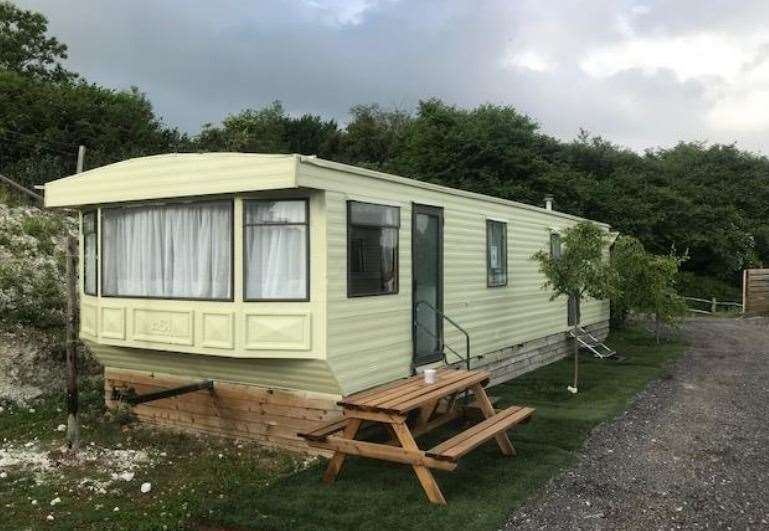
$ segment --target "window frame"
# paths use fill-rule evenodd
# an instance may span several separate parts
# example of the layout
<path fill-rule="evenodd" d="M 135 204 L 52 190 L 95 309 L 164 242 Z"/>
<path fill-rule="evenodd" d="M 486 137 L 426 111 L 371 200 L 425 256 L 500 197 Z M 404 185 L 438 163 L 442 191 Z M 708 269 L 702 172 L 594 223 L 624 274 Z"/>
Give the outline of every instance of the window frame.
<path fill-rule="evenodd" d="M 401 217 L 401 207 L 396 205 L 376 203 L 366 201 L 354 200 L 347 200 L 346 211 L 346 238 L 347 260 L 346 258 L 347 298 L 354 298 L 399 295 L 400 287 L 400 239 Z M 351 266 L 352 248 L 351 227 L 388 228 L 395 229 L 396 236 L 395 241 L 395 258 L 393 266 L 394 274 L 394 291 L 386 292 L 352 293 L 352 275 Z M 352 223 L 352 219 L 351 212 L 353 204 L 361 204 L 396 209 L 397 213 L 397 225 L 376 225 L 360 223 Z"/>
<path fill-rule="evenodd" d="M 111 295 L 105 294 L 103 285 L 104 275 L 103 269 L 105 260 L 99 260 L 99 272 L 101 297 L 115 299 L 159 300 L 166 301 L 197 301 L 220 302 L 234 302 L 235 296 L 235 198 L 198 198 L 196 199 L 153 202 L 147 202 L 143 203 L 101 208 L 102 216 L 104 211 L 157 206 L 184 205 L 203 203 L 226 202 L 230 204 L 230 275 L 231 280 L 229 297 L 223 298 L 177 297 L 172 297 L 137 295 Z M 100 233 L 100 248 L 104 249 L 104 231 Z"/>
<path fill-rule="evenodd" d="M 311 267 L 310 206 L 309 197 L 302 197 L 264 198 L 251 197 L 242 199 L 242 290 L 243 302 L 309 302 L 311 299 L 310 291 L 311 287 Z M 306 227 L 306 237 L 305 241 L 306 249 L 306 276 L 305 297 L 301 298 L 251 298 L 247 297 L 247 242 L 248 232 L 246 228 L 256 226 L 288 226 L 290 225 L 301 225 Z M 250 202 L 303 202 L 305 205 L 305 220 L 302 224 L 293 222 L 289 223 L 280 222 L 260 223 L 247 223 L 247 210 L 246 205 Z"/>
<path fill-rule="evenodd" d="M 100 233 L 99 228 L 99 209 L 82 210 L 81 231 L 83 246 L 83 269 L 82 287 L 84 295 L 99 297 L 101 274 L 101 262 L 99 259 Z M 94 216 L 94 233 L 96 236 L 96 243 L 95 256 L 96 262 L 95 273 L 96 277 L 95 282 L 96 290 L 92 293 L 87 291 L 86 273 L 87 271 L 87 235 L 85 231 L 85 219 L 89 214 Z"/>
<path fill-rule="evenodd" d="M 508 235 L 507 229 L 508 223 L 504 221 L 486 218 L 486 272 L 487 288 L 500 288 L 507 287 L 509 279 L 508 264 L 508 245 L 507 241 Z M 496 224 L 503 226 L 503 238 L 504 250 L 503 254 L 504 278 L 504 283 L 492 283 L 491 278 L 491 260 L 490 243 L 491 225 Z"/>

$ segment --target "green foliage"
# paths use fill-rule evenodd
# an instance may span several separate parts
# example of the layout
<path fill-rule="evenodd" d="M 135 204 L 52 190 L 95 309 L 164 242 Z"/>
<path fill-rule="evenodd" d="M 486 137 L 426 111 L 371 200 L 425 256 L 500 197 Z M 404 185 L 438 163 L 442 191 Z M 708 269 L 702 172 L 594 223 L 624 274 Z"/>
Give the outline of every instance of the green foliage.
<path fill-rule="evenodd" d="M 579 300 L 585 295 L 598 299 L 607 298 L 613 289 L 613 270 L 603 256 L 608 244 L 608 236 L 600 227 L 590 222 L 581 222 L 564 230 L 562 237 L 563 247 L 560 258 L 554 258 L 548 251 L 540 250 L 531 257 L 539 263 L 540 270 L 547 278 L 542 288 L 551 290 L 551 300 L 561 296 L 571 296 Z"/>
<path fill-rule="evenodd" d="M 737 302 L 741 301 L 742 295 L 741 287 L 712 277 L 701 275 L 688 271 L 680 271 L 678 277 L 677 285 L 679 293 L 683 296 L 709 299 L 714 297 L 722 301 L 726 301 Z"/>
<path fill-rule="evenodd" d="M 174 150 L 187 140 L 176 131 L 165 128 L 155 116 L 150 103 L 145 96 L 135 88 L 127 91 L 115 91 L 84 82 L 51 83 L 0 70 L 0 139 L 2 143 L 0 154 L 0 167 L 4 173 L 29 187 L 66 175 L 74 173 L 78 144 L 87 145 L 86 169 L 129 158 Z"/>
<path fill-rule="evenodd" d="M 686 256 L 678 256 L 672 253 L 665 255 L 655 255 L 647 252 L 639 240 L 629 236 L 620 236 L 614 244 L 611 263 L 616 273 L 616 287 L 612 299 L 612 318 L 617 323 L 622 323 L 629 312 L 654 315 L 657 322 L 675 326 L 687 312 L 687 306 L 676 290 L 680 264 L 686 260 Z"/>
<path fill-rule="evenodd" d="M 59 61 L 67 58 L 67 46 L 59 42 L 56 38 L 46 36 L 48 21 L 42 14 L 21 9 L 6 1 L 0 1 L 0 70 L 6 70 L 40 79 L 52 81 L 67 81 L 75 78 L 76 74 L 65 70 Z"/>
<path fill-rule="evenodd" d="M 306 114 L 298 118 L 292 118 L 287 115 L 280 101 L 276 101 L 261 110 L 248 109 L 225 118 L 221 126 L 206 124 L 194 142 L 194 148 L 201 151 L 222 151 L 264 153 L 286 153 L 315 154 L 320 156 L 333 158 L 339 138 L 338 127 L 333 120 L 325 121 L 318 116 Z"/>

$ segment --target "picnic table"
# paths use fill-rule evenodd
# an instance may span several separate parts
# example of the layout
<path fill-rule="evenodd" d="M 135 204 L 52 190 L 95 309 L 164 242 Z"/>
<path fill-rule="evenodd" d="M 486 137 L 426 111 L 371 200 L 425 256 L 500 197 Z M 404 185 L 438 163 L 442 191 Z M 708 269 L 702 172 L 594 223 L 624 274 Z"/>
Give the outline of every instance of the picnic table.
<path fill-rule="evenodd" d="M 430 502 L 445 505 L 446 501 L 430 469 L 454 470 L 460 458 L 490 439 L 494 438 L 502 454 L 506 456 L 515 455 L 515 450 L 505 431 L 516 425 L 529 420 L 534 410 L 528 407 L 512 406 L 500 411 L 495 410 L 484 388 L 489 380 L 489 373 L 481 370 L 446 369 L 437 371 L 435 384 L 426 384 L 422 375 L 406 378 L 351 395 L 338 402 L 342 409 L 342 416 L 332 421 L 327 421 L 308 432 L 299 433 L 311 446 L 335 451 L 324 474 L 324 482 L 332 483 L 338 476 L 347 455 L 354 455 L 411 465 Z M 485 419 L 425 452 L 420 449 L 414 438 L 452 420 L 461 414 L 460 394 L 471 391 L 474 402 Z M 384 426 L 392 439 L 384 443 L 356 439 L 364 424 Z"/>

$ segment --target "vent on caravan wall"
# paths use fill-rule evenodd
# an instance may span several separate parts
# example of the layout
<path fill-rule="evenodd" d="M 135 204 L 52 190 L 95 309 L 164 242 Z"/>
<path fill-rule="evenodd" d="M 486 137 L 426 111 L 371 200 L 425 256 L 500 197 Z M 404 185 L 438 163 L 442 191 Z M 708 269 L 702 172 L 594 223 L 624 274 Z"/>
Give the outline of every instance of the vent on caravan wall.
<path fill-rule="evenodd" d="M 545 209 L 550 211 L 551 209 L 552 211 L 553 203 L 553 195 L 549 194 L 546 194 L 544 198 L 545 205 Z"/>

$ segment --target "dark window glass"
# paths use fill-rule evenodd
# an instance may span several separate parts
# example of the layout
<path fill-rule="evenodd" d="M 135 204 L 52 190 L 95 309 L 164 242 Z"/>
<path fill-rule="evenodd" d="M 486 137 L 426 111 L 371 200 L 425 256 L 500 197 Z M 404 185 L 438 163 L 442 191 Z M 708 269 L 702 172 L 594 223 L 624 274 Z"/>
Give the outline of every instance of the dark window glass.
<path fill-rule="evenodd" d="M 308 300 L 309 292 L 308 215 L 307 217 L 308 204 L 305 199 L 298 200 L 249 200 L 245 202 L 245 262 L 244 271 L 246 300 Z"/>
<path fill-rule="evenodd" d="M 83 279 L 84 293 L 88 295 L 97 295 L 98 276 L 97 255 L 98 229 L 97 222 L 97 215 L 96 211 L 91 211 L 83 214 L 82 226 L 83 236 L 83 257 L 84 255 Z"/>
<path fill-rule="evenodd" d="M 555 261 L 560 260 L 561 256 L 561 238 L 559 234 L 555 233 L 551 233 L 550 238 L 550 252 L 551 256 Z"/>
<path fill-rule="evenodd" d="M 393 294 L 398 293 L 398 232 L 400 224 L 400 211 L 398 207 L 394 207 L 349 201 L 348 206 L 348 297 Z"/>
<path fill-rule="evenodd" d="M 502 222 L 497 221 L 487 220 L 487 283 L 488 287 L 501 287 L 507 285 L 507 224 Z"/>

